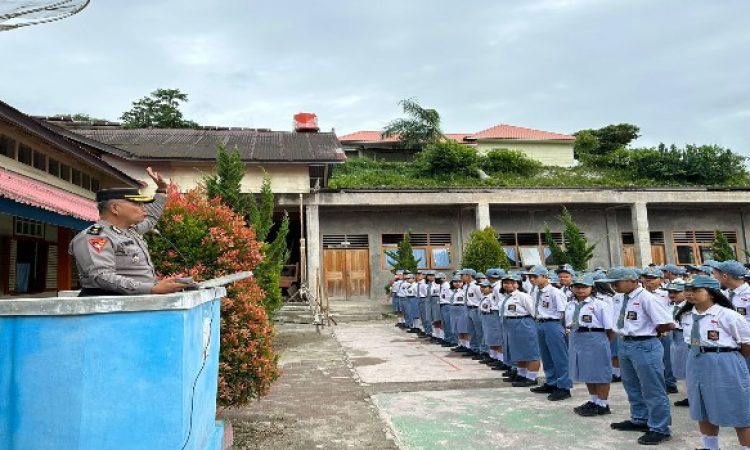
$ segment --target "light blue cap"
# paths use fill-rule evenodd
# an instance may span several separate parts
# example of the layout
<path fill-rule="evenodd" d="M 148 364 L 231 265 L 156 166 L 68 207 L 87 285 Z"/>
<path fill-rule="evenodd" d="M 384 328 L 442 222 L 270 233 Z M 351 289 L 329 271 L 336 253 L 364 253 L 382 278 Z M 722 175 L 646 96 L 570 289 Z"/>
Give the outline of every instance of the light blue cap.
<path fill-rule="evenodd" d="M 576 273 L 572 266 L 569 264 L 564 264 L 564 265 L 560 267 L 555 270 L 555 273 L 559 274 L 563 272 L 566 272 L 570 274 L 575 277 Z"/>
<path fill-rule="evenodd" d="M 511 280 L 516 281 L 520 283 L 522 280 L 521 275 L 516 273 L 507 273 L 509 274 L 505 274 L 502 278 L 503 281 L 507 280 Z"/>
<path fill-rule="evenodd" d="M 534 265 L 530 270 L 525 273 L 528 275 L 545 276 L 549 275 L 549 270 L 545 267 L 541 265 Z"/>
<path fill-rule="evenodd" d="M 655 267 L 646 267 L 642 269 L 640 277 L 653 278 L 663 278 L 663 273 L 659 268 Z"/>
<path fill-rule="evenodd" d="M 481 287 L 492 287 L 492 283 L 489 281 L 486 280 L 479 283 L 480 288 Z"/>
<path fill-rule="evenodd" d="M 406 276 L 407 279 L 415 278 L 415 275 L 412 273 L 408 273 Z"/>
<path fill-rule="evenodd" d="M 492 268 L 487 270 L 486 274 L 488 278 L 499 279 L 503 277 L 505 275 L 505 271 L 499 268 Z"/>
<path fill-rule="evenodd" d="M 469 275 L 473 277 L 477 276 L 476 275 L 476 271 L 470 268 L 465 268 L 458 273 L 461 275 Z"/>
<path fill-rule="evenodd" d="M 437 272 L 435 276 L 436 276 L 436 279 L 444 279 L 446 278 L 446 274 L 442 272 Z"/>
<path fill-rule="evenodd" d="M 582 285 L 592 287 L 594 284 L 594 279 L 593 275 L 580 275 L 576 277 L 572 281 L 571 285 L 575 286 L 576 285 Z"/>
<path fill-rule="evenodd" d="M 685 273 L 686 271 L 684 268 L 671 263 L 663 266 L 662 270 L 666 272 L 668 272 L 672 273 L 676 275 L 681 275 Z"/>
<path fill-rule="evenodd" d="M 404 274 L 404 270 L 398 270 L 394 273 L 397 275 L 402 275 Z"/>
<path fill-rule="evenodd" d="M 747 269 L 742 264 L 737 261 L 732 260 L 728 260 L 720 263 L 714 268 L 723 273 L 732 277 L 738 278 L 742 278 L 747 273 Z"/>
<path fill-rule="evenodd" d="M 462 279 L 460 275 L 453 275 L 453 277 L 451 279 L 452 282 L 457 281 L 462 281 Z"/>
<path fill-rule="evenodd" d="M 475 279 L 485 279 L 487 278 L 484 273 L 478 272 L 474 276 Z"/>
<path fill-rule="evenodd" d="M 614 268 L 609 271 L 606 278 L 599 281 L 606 282 L 614 282 L 626 280 L 638 280 L 639 276 L 638 272 L 632 268 L 617 267 L 619 268 Z"/>
<path fill-rule="evenodd" d="M 720 285 L 719 281 L 712 277 L 707 275 L 696 275 L 692 280 L 688 281 L 685 285 L 686 287 L 695 288 L 720 289 Z"/>
<path fill-rule="evenodd" d="M 714 269 L 718 268 L 718 267 L 720 263 L 719 262 L 712 259 L 711 259 L 704 261 L 704 266 L 708 266 Z"/>
<path fill-rule="evenodd" d="M 682 280 L 675 280 L 667 285 L 666 290 L 669 291 L 676 292 L 680 292 L 684 291 L 685 286 L 685 282 Z"/>

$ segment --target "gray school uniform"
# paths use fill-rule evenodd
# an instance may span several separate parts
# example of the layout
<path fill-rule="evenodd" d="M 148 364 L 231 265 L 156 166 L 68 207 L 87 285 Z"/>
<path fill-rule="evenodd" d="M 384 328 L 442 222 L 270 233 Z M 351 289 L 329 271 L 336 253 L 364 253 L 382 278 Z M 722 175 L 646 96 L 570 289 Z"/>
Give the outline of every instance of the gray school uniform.
<path fill-rule="evenodd" d="M 401 312 L 400 305 L 400 301 L 398 295 L 399 289 L 404 280 L 398 279 L 400 280 L 395 280 L 391 287 L 392 307 L 395 312 Z"/>
<path fill-rule="evenodd" d="M 465 304 L 464 291 L 463 287 L 455 290 L 451 289 L 451 323 L 454 333 L 459 334 L 469 333 L 468 312 Z"/>
<path fill-rule="evenodd" d="M 714 304 L 700 316 L 694 309 L 681 317 L 681 324 L 684 331 L 685 339 L 691 346 L 687 361 L 687 387 L 691 419 L 706 421 L 720 427 L 750 427 L 750 373 L 741 354 L 737 351 L 708 352 L 717 349 L 738 349 L 741 344 L 750 344 L 750 324 L 737 312 Z"/>
<path fill-rule="evenodd" d="M 677 380 L 686 380 L 686 372 L 687 358 L 689 351 L 689 347 L 684 338 L 684 331 L 680 328 L 676 328 L 672 333 L 671 361 L 673 374 Z M 677 312 L 685 303 L 684 300 L 682 303 L 672 306 L 674 316 Z M 682 324 L 678 324 L 679 327 Z"/>
<path fill-rule="evenodd" d="M 570 301 L 566 307 L 565 316 L 566 325 L 570 328 L 569 359 L 569 372 L 572 380 L 587 383 L 610 383 L 612 374 L 610 343 L 605 330 L 611 330 L 613 326 L 612 309 L 611 305 L 601 300 L 590 297 L 583 302 Z"/>
<path fill-rule="evenodd" d="M 431 314 L 431 320 L 434 322 L 438 322 L 442 321 L 442 315 L 440 305 L 440 298 L 441 286 L 436 282 L 432 282 L 429 286 L 429 302 Z"/>
<path fill-rule="evenodd" d="M 520 361 L 535 361 L 540 359 L 540 352 L 535 322 L 532 316 L 534 309 L 533 301 L 528 294 L 518 291 L 514 291 L 507 299 L 504 310 L 500 312 L 503 314 L 503 325 L 505 332 L 507 347 L 505 351 L 509 361 L 516 363 Z"/>
<path fill-rule="evenodd" d="M 490 292 L 490 294 L 483 295 L 479 308 L 484 335 L 485 345 L 491 347 L 502 346 L 502 336 L 499 312 L 499 306 L 494 294 Z"/>

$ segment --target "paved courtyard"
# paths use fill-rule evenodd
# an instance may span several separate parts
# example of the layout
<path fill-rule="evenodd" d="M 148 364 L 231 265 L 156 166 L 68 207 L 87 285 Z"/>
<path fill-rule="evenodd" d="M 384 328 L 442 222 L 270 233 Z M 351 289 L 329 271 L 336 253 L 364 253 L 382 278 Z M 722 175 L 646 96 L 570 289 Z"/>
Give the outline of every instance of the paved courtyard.
<path fill-rule="evenodd" d="M 643 449 L 635 441 L 640 434 L 610 431 L 609 422 L 628 419 L 627 402 L 621 384 L 613 385 L 611 400 L 612 416 L 585 418 L 575 415 L 571 409 L 587 399 L 584 385 L 575 386 L 572 399 L 553 403 L 525 389 L 513 388 L 501 380 L 500 373 L 403 332 L 387 322 L 338 325 L 317 335 L 310 326 L 280 326 L 280 339 L 295 343 L 282 350 L 281 364 L 284 374 L 268 397 L 245 409 L 232 412 L 229 417 L 239 431 L 238 448 L 391 448 L 414 449 L 573 449 Z M 695 425 L 688 417 L 686 408 L 673 408 L 673 439 L 658 448 L 683 450 L 697 447 L 700 441 Z M 722 432 L 723 448 L 736 448 L 736 439 L 732 430 Z M 684 386 L 681 382 L 679 394 L 669 396 L 671 401 L 684 398 Z"/>

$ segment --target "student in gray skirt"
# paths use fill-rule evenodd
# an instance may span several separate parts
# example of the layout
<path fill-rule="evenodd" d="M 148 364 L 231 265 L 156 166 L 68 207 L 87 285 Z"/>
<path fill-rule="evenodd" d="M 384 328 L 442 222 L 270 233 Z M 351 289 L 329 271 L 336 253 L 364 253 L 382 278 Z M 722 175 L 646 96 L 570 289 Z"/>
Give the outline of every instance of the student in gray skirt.
<path fill-rule="evenodd" d="M 452 349 L 452 351 L 461 353 L 470 354 L 472 353 L 470 344 L 471 336 L 469 332 L 468 316 L 462 278 L 458 275 L 454 275 L 451 281 L 451 310 L 450 319 L 454 334 L 458 336 L 458 346 Z"/>
<path fill-rule="evenodd" d="M 686 371 L 687 357 L 689 350 L 689 345 L 685 342 L 683 332 L 678 321 L 678 327 L 672 331 L 673 335 L 671 353 L 670 351 L 673 374 L 677 380 L 686 380 Z M 673 314 L 675 317 L 680 308 L 684 306 L 686 302 L 684 289 L 685 283 L 682 279 L 676 279 L 667 285 L 665 289 L 668 293 Z M 674 401 L 674 405 L 680 407 L 685 407 L 689 406 L 689 399 Z"/>
<path fill-rule="evenodd" d="M 479 307 L 482 326 L 484 333 L 485 344 L 489 350 L 489 355 L 492 360 L 487 364 L 492 367 L 497 366 L 500 361 L 500 355 L 502 347 L 501 320 L 499 314 L 499 304 L 493 292 L 493 285 L 489 280 L 484 280 L 479 284 L 482 294 L 482 299 Z"/>

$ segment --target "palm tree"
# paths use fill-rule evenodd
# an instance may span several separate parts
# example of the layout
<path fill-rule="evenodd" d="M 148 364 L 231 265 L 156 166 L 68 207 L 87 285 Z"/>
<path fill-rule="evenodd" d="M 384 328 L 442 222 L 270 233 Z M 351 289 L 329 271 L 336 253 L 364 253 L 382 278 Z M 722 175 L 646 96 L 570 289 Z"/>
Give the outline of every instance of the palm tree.
<path fill-rule="evenodd" d="M 392 121 L 383 129 L 382 138 L 398 137 L 398 139 L 403 148 L 421 150 L 428 144 L 439 141 L 443 138 L 443 134 L 440 128 L 440 118 L 439 114 L 436 110 L 421 107 L 414 99 L 404 99 L 399 102 L 408 118 L 400 118 Z"/>

